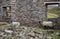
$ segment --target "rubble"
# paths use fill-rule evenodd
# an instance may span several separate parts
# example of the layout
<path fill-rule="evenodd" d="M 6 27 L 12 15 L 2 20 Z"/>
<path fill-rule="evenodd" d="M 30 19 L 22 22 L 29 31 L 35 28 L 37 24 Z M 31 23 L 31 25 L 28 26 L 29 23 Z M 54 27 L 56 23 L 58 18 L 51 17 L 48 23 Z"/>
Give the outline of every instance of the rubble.
<path fill-rule="evenodd" d="M 0 36 L 4 37 L 8 37 L 6 38 L 10 37 L 14 36 L 12 37 L 17 37 L 19 39 L 44 39 L 42 38 L 46 39 L 44 37 L 48 34 L 47 31 L 40 30 L 39 32 L 39 30 L 35 30 L 35 28 L 23 26 L 18 27 L 20 28 L 15 28 L 11 27 L 11 26 L 9 27 L 14 29 L 11 29 L 11 31 L 14 31 L 10 34 L 6 32 L 3 32 L 3 34 L 1 31 L 0 35 Z M 51 37 L 45 37 L 49 39 Z M 8 26 L 7 29 L 9 28 Z M 1 34 L 2 33 L 2 36 Z"/>

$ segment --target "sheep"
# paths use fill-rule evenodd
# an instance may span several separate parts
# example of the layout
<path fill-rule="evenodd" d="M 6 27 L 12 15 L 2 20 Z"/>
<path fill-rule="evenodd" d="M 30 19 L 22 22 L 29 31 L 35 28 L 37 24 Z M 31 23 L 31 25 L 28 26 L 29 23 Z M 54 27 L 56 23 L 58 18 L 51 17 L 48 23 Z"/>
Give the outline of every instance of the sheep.
<path fill-rule="evenodd" d="M 12 22 L 11 25 L 16 27 L 16 28 L 20 26 L 20 22 Z"/>
<path fill-rule="evenodd" d="M 43 21 L 42 23 L 43 27 L 48 27 L 52 28 L 54 25 L 55 24 L 51 21 Z"/>

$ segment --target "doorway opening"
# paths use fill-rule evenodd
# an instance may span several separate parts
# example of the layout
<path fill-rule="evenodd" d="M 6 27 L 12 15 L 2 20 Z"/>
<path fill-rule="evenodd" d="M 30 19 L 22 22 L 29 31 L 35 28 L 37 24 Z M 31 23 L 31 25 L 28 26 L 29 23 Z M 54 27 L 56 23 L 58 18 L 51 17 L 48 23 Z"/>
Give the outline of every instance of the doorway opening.
<path fill-rule="evenodd" d="M 11 22 L 11 14 L 12 16 L 11 10 L 11 6 L 6 6 L 1 8 L 3 8 L 3 18 L 5 22 Z"/>
<path fill-rule="evenodd" d="M 5 17 L 10 18 L 11 16 L 11 6 L 6 6 L 8 7 L 3 7 L 3 12 Z"/>
<path fill-rule="evenodd" d="M 48 3 L 47 2 L 46 7 L 47 19 L 54 18 L 58 18 L 58 3 Z"/>

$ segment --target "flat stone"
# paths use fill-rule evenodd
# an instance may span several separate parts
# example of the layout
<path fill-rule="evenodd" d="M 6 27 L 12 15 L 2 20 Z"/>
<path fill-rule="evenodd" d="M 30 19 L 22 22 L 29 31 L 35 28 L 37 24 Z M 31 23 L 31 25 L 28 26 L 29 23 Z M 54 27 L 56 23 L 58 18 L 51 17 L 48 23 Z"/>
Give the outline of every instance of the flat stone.
<path fill-rule="evenodd" d="M 31 32 L 27 34 L 29 35 L 27 36 L 35 37 L 35 33 Z"/>

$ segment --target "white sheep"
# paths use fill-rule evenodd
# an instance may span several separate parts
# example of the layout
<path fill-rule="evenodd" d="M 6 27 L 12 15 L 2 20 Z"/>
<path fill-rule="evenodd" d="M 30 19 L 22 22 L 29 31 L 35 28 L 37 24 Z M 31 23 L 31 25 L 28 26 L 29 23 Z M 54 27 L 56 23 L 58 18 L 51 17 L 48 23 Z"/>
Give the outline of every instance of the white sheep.
<path fill-rule="evenodd" d="M 16 27 L 16 28 L 20 26 L 20 22 L 12 22 L 11 25 Z"/>
<path fill-rule="evenodd" d="M 52 27 L 53 26 L 53 22 L 51 21 L 43 21 L 42 24 L 43 26 L 47 26 Z"/>

